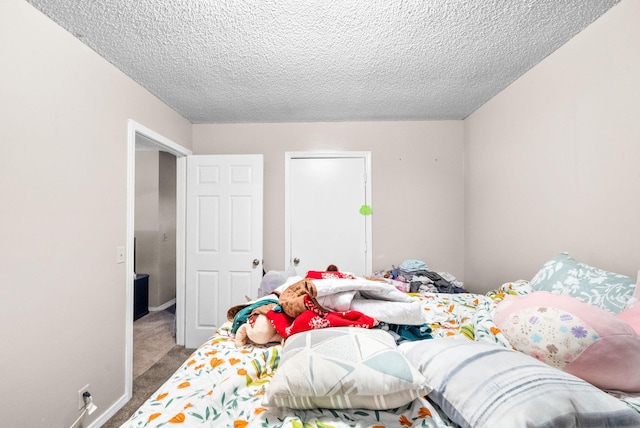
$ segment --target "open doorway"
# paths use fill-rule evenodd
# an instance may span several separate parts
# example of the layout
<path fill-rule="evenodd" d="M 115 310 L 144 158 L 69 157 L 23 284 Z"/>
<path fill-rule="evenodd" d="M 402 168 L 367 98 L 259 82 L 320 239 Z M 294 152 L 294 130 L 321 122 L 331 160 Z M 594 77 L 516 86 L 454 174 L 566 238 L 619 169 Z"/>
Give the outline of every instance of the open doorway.
<path fill-rule="evenodd" d="M 175 309 L 176 303 L 176 156 L 161 150 L 156 144 L 148 144 L 146 137 L 136 136 L 135 175 L 134 275 L 133 379 L 136 379 L 176 345 L 175 333 L 176 329 Z"/>
<path fill-rule="evenodd" d="M 136 175 L 136 159 L 142 152 L 156 152 L 158 168 L 168 162 L 174 171 L 162 180 L 171 181 L 174 205 L 163 204 L 163 209 L 173 210 L 175 215 L 171 217 L 174 239 L 167 233 L 167 241 L 174 240 L 168 247 L 172 247 L 174 256 L 170 264 L 175 276 L 170 294 L 174 297 L 167 300 L 166 292 L 151 288 L 151 292 L 156 294 L 149 302 L 149 308 L 157 310 L 166 310 L 175 304 L 173 335 L 177 344 L 182 345 L 184 341 L 184 314 L 184 191 L 185 186 L 184 173 L 185 157 L 191 155 L 191 151 L 130 119 L 128 127 L 127 216 L 126 261 L 126 318 L 125 342 L 126 350 L 126 381 L 125 402 L 132 398 L 133 370 L 133 347 L 134 297 L 136 274 L 145 272 L 135 272 L 148 268 L 143 265 L 138 267 L 139 260 L 134 257 L 138 246 L 136 235 L 136 180 L 141 178 Z M 166 225 L 156 233 L 161 241 L 165 242 Z M 157 217 L 161 209 L 159 204 L 155 214 Z"/>

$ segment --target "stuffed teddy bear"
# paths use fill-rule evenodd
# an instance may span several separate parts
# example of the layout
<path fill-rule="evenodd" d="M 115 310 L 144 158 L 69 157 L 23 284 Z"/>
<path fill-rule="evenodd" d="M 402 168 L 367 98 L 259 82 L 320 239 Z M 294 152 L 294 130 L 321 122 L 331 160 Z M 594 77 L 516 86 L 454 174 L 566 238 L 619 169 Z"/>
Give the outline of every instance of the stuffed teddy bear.
<path fill-rule="evenodd" d="M 266 311 L 272 308 L 260 307 L 253 311 L 246 322 L 239 327 L 235 335 L 235 344 L 239 347 L 249 344 L 260 345 L 277 342 L 281 342 L 283 338 L 276 330 L 269 319 L 266 316 Z M 273 307 L 273 305 L 265 305 Z"/>
<path fill-rule="evenodd" d="M 291 285 L 282 292 L 279 297 L 279 303 L 284 313 L 290 317 L 295 318 L 307 310 L 304 299 L 307 294 L 316 307 L 322 309 L 321 305 L 316 300 L 317 291 L 315 285 L 311 279 L 305 278 Z"/>

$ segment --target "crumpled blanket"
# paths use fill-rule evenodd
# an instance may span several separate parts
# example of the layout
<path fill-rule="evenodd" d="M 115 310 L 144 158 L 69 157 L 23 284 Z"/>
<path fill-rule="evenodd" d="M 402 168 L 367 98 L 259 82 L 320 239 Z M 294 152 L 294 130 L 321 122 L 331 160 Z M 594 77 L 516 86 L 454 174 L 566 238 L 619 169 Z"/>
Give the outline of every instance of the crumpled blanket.
<path fill-rule="evenodd" d="M 337 271 L 308 271 L 306 277 L 306 278 L 311 279 L 329 279 L 334 278 L 351 279 L 355 279 L 356 277 L 349 273 L 345 273 Z"/>
<path fill-rule="evenodd" d="M 413 341 L 433 338 L 431 327 L 426 323 L 420 326 L 408 325 L 398 325 L 381 323 L 378 327 L 388 332 L 393 336 L 397 344 L 407 341 Z"/>
<path fill-rule="evenodd" d="M 354 327 L 371 328 L 378 325 L 378 321 L 357 311 L 333 312 L 327 312 L 318 306 L 309 294 L 304 296 L 305 311 L 295 317 L 291 317 L 284 312 L 278 305 L 265 314 L 280 335 L 286 338 L 294 334 L 314 329 L 349 326 Z"/>
<path fill-rule="evenodd" d="M 357 277 L 353 279 L 341 278 L 319 279 L 312 279 L 316 289 L 316 300 L 321 307 L 329 311 L 340 312 L 355 310 L 379 321 L 391 324 L 418 325 L 424 324 L 427 320 L 419 300 L 398 290 L 394 286 L 382 281 L 369 280 L 365 278 Z M 281 294 L 286 288 L 302 279 L 301 277 L 292 277 L 275 291 Z"/>
<path fill-rule="evenodd" d="M 276 296 L 267 296 L 254 301 L 234 306 L 228 310 L 227 315 L 228 320 L 233 322 L 231 331 L 234 335 L 241 325 L 247 322 L 252 313 L 262 306 L 272 304 L 277 304 L 278 300 Z"/>

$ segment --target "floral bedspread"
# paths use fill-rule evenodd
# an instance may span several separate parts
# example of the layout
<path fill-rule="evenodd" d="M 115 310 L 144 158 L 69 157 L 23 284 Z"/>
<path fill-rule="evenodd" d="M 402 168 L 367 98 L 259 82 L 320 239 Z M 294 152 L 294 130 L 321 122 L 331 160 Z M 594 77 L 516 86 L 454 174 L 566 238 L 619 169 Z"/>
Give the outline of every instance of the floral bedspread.
<path fill-rule="evenodd" d="M 432 338 L 444 338 L 462 335 L 470 340 L 490 342 L 500 344 L 506 347 L 511 347 L 508 341 L 493 322 L 493 314 L 498 303 L 502 301 L 506 294 L 524 294 L 528 293 L 524 283 L 506 283 L 497 290 L 483 295 L 468 293 L 447 294 L 437 293 L 423 293 L 416 296 L 422 303 L 425 318 L 432 330 Z"/>
<path fill-rule="evenodd" d="M 319 428 L 366 427 L 455 427 L 434 405 L 424 398 L 416 400 L 408 406 L 390 411 L 379 411 L 358 409 L 340 410 L 327 409 L 286 411 L 265 408 L 261 404 L 263 396 L 280 358 L 281 345 L 264 348 L 254 347 L 237 348 L 229 333 L 229 325 L 224 325 L 215 336 L 195 351 L 192 355 L 131 417 L 122 427 L 159 427 L 163 426 L 214 427 L 232 427 L 236 428 L 253 427 Z"/>
<path fill-rule="evenodd" d="M 366 427 L 449 427 L 454 426 L 439 408 L 424 397 L 402 408 L 386 411 L 356 409 L 340 410 L 321 409 L 307 410 L 289 410 L 269 409 L 262 406 L 262 399 L 280 359 L 282 346 L 237 348 L 230 333 L 231 324 L 227 323 L 219 329 L 216 335 L 197 349 L 192 355 L 131 417 L 122 427 L 150 427 L 173 426 L 206 427 L 232 427 L 236 428 L 253 427 L 319 428 Z M 483 340 L 510 346 L 492 321 L 491 313 L 506 291 L 500 291 L 488 296 L 473 294 L 427 294 L 414 296 L 421 301 L 426 320 L 432 329 L 432 337 L 450 337 L 463 336 L 472 340 Z"/>

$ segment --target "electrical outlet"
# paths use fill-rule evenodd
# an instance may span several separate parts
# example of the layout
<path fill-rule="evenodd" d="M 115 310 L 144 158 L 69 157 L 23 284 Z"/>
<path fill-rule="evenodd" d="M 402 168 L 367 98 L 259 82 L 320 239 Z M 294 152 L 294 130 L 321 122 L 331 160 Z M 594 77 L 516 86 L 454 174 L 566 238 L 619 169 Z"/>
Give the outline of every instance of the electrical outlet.
<path fill-rule="evenodd" d="M 85 403 L 84 399 L 83 394 L 89 390 L 89 383 L 82 388 L 78 391 L 78 409 L 79 411 L 83 409 L 85 407 Z"/>

